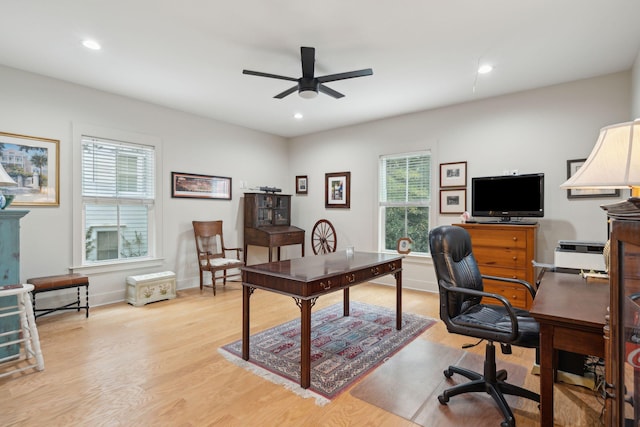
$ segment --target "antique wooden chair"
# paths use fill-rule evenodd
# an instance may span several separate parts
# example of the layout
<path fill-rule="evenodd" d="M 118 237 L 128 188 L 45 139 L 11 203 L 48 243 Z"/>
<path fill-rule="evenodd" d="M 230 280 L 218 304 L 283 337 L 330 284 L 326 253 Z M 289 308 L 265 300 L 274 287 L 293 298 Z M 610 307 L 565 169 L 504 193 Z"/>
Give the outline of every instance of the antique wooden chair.
<path fill-rule="evenodd" d="M 200 279 L 200 289 L 202 290 L 205 285 L 203 281 L 203 273 L 206 271 L 210 272 L 212 279 L 213 294 L 216 295 L 216 280 L 222 279 L 225 286 L 227 278 L 239 276 L 239 272 L 228 273 L 228 270 L 241 268 L 244 264 L 239 253 L 243 252 L 241 248 L 228 248 L 224 246 L 223 231 L 223 221 L 192 221 L 194 232 L 198 260 Z M 235 258 L 231 258 L 227 257 L 226 252 L 235 251 Z"/>

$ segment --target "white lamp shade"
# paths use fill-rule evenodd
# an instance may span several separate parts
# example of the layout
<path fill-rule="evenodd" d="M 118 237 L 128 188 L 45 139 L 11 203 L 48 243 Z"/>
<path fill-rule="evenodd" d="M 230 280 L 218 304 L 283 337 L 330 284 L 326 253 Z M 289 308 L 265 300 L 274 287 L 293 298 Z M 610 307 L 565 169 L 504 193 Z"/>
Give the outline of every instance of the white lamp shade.
<path fill-rule="evenodd" d="M 7 173 L 2 165 L 0 163 L 0 187 L 16 186 L 17 184 Z"/>
<path fill-rule="evenodd" d="M 559 187 L 563 188 L 606 189 L 625 188 L 640 186 L 640 118 L 635 121 L 608 126 L 601 129 L 597 143 L 583 165 L 578 170 L 575 174 Z"/>

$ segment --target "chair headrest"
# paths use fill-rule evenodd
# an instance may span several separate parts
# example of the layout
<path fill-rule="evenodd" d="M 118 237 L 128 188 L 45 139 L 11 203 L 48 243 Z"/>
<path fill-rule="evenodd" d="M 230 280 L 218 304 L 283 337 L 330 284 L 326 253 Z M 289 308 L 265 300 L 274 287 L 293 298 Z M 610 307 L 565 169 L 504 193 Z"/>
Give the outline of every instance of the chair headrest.
<path fill-rule="evenodd" d="M 429 234 L 430 248 L 432 256 L 437 256 L 437 254 L 448 254 L 454 262 L 458 262 L 471 254 L 472 250 L 471 239 L 469 233 L 464 228 L 457 226 L 444 225 L 436 227 Z"/>

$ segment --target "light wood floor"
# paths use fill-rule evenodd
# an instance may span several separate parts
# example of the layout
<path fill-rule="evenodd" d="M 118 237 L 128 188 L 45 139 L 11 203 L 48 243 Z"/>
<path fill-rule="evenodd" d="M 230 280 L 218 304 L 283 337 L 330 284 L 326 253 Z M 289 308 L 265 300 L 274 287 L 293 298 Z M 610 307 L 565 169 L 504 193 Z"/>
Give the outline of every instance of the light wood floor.
<path fill-rule="evenodd" d="M 316 406 L 314 399 L 304 399 L 225 360 L 218 352 L 218 347 L 241 338 L 241 285 L 232 281 L 214 297 L 209 289 L 202 293 L 197 289 L 179 291 L 176 299 L 136 308 L 124 303 L 93 308 L 88 320 L 83 313 L 70 312 L 38 319 L 38 325 L 45 362 L 45 371 L 0 379 L 0 426 L 376 426 L 414 426 L 410 422 L 355 398 L 347 391 L 325 406 Z M 556 421 L 559 426 L 594 426 L 602 407 L 591 391 L 581 387 L 556 385 Z M 252 297 L 251 325 L 253 333 L 299 317 L 299 310 L 291 298 L 257 290 Z M 438 295 L 405 290 L 403 294 L 403 310 L 438 319 Z M 351 299 L 394 308 L 394 288 L 366 284 L 351 288 Z M 449 334 L 439 321 L 419 338 L 458 348 L 470 339 Z M 513 355 L 497 357 L 530 368 L 534 359 L 533 350 L 513 348 Z M 341 292 L 319 298 L 314 310 L 340 301 Z M 518 426 L 538 426 L 538 418 L 521 418 L 516 414 Z M 538 376 L 529 375 L 525 386 L 538 391 Z M 481 354 L 485 347 L 481 345 L 469 350 Z M 478 414 L 478 426 L 482 426 L 482 414 Z M 424 368 L 442 370 L 446 366 L 431 367 Z"/>

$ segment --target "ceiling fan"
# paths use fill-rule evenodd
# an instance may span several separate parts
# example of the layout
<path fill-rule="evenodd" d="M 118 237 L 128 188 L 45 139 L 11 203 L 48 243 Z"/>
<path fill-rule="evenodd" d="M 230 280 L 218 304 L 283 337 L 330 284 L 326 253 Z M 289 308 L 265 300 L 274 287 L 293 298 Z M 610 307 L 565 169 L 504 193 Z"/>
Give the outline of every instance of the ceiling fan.
<path fill-rule="evenodd" d="M 302 78 L 295 78 L 248 70 L 243 70 L 243 74 L 279 79 L 297 82 L 297 84 L 281 93 L 277 94 L 274 98 L 281 99 L 297 91 L 302 98 L 315 98 L 319 91 L 337 99 L 345 96 L 341 93 L 336 91 L 324 85 L 324 83 L 340 80 L 371 75 L 374 73 L 371 68 L 354 71 L 316 77 L 314 76 L 315 52 L 315 48 L 311 47 L 301 47 Z"/>

